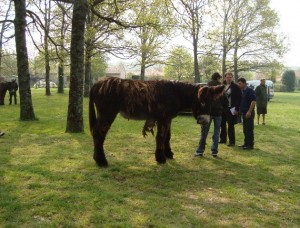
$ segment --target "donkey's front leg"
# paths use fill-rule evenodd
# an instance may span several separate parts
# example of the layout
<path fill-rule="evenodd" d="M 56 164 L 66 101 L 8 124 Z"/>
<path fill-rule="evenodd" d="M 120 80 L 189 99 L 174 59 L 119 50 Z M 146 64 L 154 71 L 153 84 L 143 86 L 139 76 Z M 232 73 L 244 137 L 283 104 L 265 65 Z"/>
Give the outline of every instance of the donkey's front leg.
<path fill-rule="evenodd" d="M 170 125 L 168 121 L 158 121 L 157 123 L 157 127 L 156 144 L 156 150 L 155 154 L 156 160 L 158 163 L 165 163 L 166 161 L 165 152 L 164 154 L 165 145 L 165 141 L 167 134 Z"/>
<path fill-rule="evenodd" d="M 164 151 L 165 157 L 169 159 L 173 159 L 173 153 L 170 146 L 171 130 L 171 121 L 170 121 L 168 130 L 166 134 L 164 145 Z"/>

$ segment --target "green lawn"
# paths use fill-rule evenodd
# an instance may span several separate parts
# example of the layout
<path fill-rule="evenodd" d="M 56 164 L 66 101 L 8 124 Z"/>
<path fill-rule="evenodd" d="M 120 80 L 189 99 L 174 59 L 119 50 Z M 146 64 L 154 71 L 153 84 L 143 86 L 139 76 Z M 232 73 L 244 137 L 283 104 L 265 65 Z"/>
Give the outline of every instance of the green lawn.
<path fill-rule="evenodd" d="M 58 95 L 54 89 L 51 97 L 45 97 L 43 89 L 32 89 L 34 109 L 39 121 L 19 122 L 19 106 L 0 106 L 0 129 L 7 133 L 0 140 L 0 227 L 158 227 L 299 227 L 300 223 L 300 161 L 300 93 L 276 93 L 274 98 L 268 105 L 267 126 L 255 126 L 255 150 L 246 152 L 237 147 L 231 148 L 220 144 L 218 159 L 214 159 L 209 152 L 211 134 L 209 135 L 208 148 L 203 158 L 193 158 L 199 139 L 199 127 L 191 117 L 181 116 L 173 120 L 171 144 L 176 158 L 163 165 L 157 165 L 154 158 L 155 139 L 151 135 L 144 139 L 141 133 L 143 122 L 131 121 L 118 117 L 114 123 L 107 137 L 105 146 L 109 168 L 98 168 L 92 158 L 93 144 L 88 130 L 87 109 L 87 99 L 85 99 L 85 133 L 77 134 L 65 134 L 68 95 Z M 242 126 L 236 125 L 237 144 L 243 144 Z"/>

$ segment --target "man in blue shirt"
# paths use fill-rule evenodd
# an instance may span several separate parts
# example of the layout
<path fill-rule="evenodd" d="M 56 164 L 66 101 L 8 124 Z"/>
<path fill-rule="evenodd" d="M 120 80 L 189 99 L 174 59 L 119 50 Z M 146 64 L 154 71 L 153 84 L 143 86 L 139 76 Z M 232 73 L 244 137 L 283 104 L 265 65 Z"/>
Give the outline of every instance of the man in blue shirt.
<path fill-rule="evenodd" d="M 240 78 L 236 81 L 239 87 L 242 91 L 242 98 L 240 108 L 240 112 L 242 113 L 243 121 L 244 145 L 243 143 L 242 147 L 245 150 L 249 150 L 253 149 L 254 143 L 254 109 L 256 102 L 256 96 L 254 90 L 247 86 L 246 81 L 244 78 Z"/>

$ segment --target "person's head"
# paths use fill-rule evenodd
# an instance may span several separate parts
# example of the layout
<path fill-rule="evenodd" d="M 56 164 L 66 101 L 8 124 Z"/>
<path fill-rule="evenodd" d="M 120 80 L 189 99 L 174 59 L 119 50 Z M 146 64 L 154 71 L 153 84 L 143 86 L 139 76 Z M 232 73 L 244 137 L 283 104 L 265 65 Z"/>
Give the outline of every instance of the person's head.
<path fill-rule="evenodd" d="M 227 74 L 226 72 L 224 76 L 225 78 L 226 84 L 231 84 L 231 83 L 233 80 L 233 74 L 231 72 L 227 72 Z"/>
<path fill-rule="evenodd" d="M 214 74 L 213 72 L 211 79 L 215 81 L 219 81 L 221 79 L 221 75 L 217 72 L 215 72 Z"/>
<path fill-rule="evenodd" d="M 240 89 L 244 89 L 247 85 L 246 83 L 247 83 L 245 78 L 239 78 L 237 81 L 237 83 Z"/>
<path fill-rule="evenodd" d="M 265 79 L 261 79 L 260 82 L 260 84 L 264 86 L 266 84 L 266 80 Z"/>

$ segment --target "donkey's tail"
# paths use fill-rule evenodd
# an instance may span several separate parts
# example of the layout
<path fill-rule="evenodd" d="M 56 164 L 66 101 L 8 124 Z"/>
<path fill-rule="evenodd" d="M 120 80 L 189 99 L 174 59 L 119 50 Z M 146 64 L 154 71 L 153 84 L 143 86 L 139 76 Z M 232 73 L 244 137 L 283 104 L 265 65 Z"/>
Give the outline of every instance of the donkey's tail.
<path fill-rule="evenodd" d="M 96 115 L 94 103 L 94 86 L 93 86 L 90 91 L 89 100 L 89 122 L 90 132 L 93 133 L 93 130 L 96 123 Z"/>

